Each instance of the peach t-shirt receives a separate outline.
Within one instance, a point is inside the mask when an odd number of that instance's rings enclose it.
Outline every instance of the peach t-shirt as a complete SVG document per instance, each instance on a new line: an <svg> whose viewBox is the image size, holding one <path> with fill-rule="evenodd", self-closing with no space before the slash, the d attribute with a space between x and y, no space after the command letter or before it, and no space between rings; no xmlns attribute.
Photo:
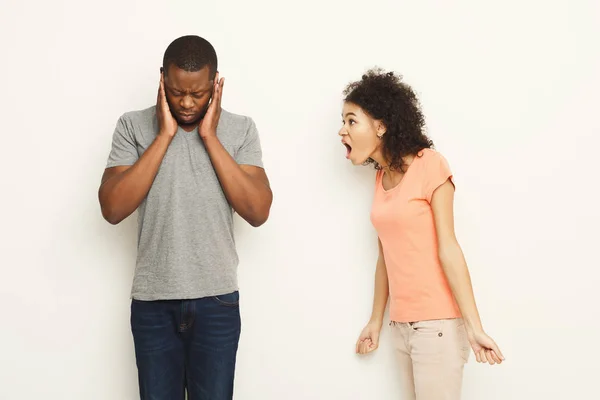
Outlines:
<svg viewBox="0 0 600 400"><path fill-rule="evenodd" d="M376 188L371 213L371 221L377 232L381 242L388 275L390 294L390 317L395 322L407 322L460 317L460 313L440 263L438 255L436 230L430 202L434 191L448 179L452 179L452 174L446 159L439 153L431 149L424 149L414 159L399 184L393 188L386 190L382 186L383 171L378 171L376 179Z"/></svg>

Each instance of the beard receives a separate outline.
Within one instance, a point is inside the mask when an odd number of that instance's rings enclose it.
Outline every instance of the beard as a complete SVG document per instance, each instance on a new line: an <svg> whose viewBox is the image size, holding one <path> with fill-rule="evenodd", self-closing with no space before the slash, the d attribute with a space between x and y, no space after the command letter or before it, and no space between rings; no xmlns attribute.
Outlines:
<svg viewBox="0 0 600 400"><path fill-rule="evenodd" d="M171 112L172 116L175 118L179 125L184 126L189 126L198 125L205 116L208 110L208 103L197 116L192 120L183 120L175 113Z"/></svg>

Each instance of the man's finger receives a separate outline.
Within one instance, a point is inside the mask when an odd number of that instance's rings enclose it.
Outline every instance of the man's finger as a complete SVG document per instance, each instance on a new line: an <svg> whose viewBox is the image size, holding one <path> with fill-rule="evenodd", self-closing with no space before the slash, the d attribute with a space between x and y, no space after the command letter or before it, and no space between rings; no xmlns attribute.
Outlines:
<svg viewBox="0 0 600 400"><path fill-rule="evenodd" d="M159 86L157 92L157 107L160 103L160 96L161 86L162 76L161 79L159 81Z"/></svg>
<svg viewBox="0 0 600 400"><path fill-rule="evenodd" d="M164 83L161 82L161 96L163 100L166 100L166 94L164 86Z"/></svg>
<svg viewBox="0 0 600 400"><path fill-rule="evenodd" d="M225 79L223 77L220 81L219 94L219 99L218 104L220 110L221 105L222 95Z"/></svg>
<svg viewBox="0 0 600 400"><path fill-rule="evenodd" d="M215 77L215 81L213 87L213 94L211 100L211 104L215 103L218 101L219 91L219 87L217 79Z"/></svg>

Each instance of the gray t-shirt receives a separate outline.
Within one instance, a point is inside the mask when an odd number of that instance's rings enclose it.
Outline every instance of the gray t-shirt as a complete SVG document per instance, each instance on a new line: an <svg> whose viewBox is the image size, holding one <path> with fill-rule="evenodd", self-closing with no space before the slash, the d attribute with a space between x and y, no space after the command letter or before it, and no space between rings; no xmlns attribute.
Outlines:
<svg viewBox="0 0 600 400"><path fill-rule="evenodd" d="M138 208L138 253L131 294L132 298L142 300L191 299L228 293L238 289L237 278L238 259L233 232L233 211L226 198L197 129L190 133L179 128L166 153L148 195ZM112 147L106 167L133 165L155 139L159 129L154 106L144 110L125 113L119 118L113 137ZM262 167L262 154L258 132L252 118L222 111L217 130L217 137L237 163Z"/></svg>

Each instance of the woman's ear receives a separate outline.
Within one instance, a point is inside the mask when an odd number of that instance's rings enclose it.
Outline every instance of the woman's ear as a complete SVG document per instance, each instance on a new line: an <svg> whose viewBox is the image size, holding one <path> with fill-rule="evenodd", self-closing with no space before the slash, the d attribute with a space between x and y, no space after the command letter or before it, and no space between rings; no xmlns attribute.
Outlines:
<svg viewBox="0 0 600 400"><path fill-rule="evenodd" d="M380 138L382 138L385 133L387 132L387 128L385 126L382 121L377 121L376 125L377 135Z"/></svg>

